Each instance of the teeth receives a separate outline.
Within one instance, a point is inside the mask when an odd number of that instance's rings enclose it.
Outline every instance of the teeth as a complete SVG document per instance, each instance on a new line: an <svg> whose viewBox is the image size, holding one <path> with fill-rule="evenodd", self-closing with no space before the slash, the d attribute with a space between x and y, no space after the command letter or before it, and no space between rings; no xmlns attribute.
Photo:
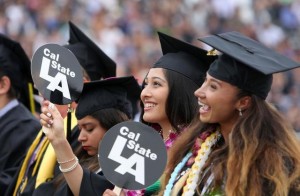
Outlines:
<svg viewBox="0 0 300 196"><path fill-rule="evenodd" d="M201 107L202 107L206 104L201 103L203 102L198 101L198 105Z"/></svg>
<svg viewBox="0 0 300 196"><path fill-rule="evenodd" d="M204 106L203 104L202 109L207 111L209 108L209 106L205 105Z"/></svg>
<svg viewBox="0 0 300 196"><path fill-rule="evenodd" d="M155 107L155 104L151 103L146 103L144 107L146 108L150 108Z"/></svg>
<svg viewBox="0 0 300 196"><path fill-rule="evenodd" d="M200 107L201 109L202 107L202 109L207 111L207 110L211 108L207 105L203 103L199 102L198 103Z"/></svg>

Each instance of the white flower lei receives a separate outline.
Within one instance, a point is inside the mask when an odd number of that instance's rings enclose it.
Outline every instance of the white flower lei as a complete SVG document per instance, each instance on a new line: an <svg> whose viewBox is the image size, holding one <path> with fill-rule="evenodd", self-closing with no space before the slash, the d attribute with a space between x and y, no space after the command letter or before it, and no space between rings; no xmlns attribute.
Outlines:
<svg viewBox="0 0 300 196"><path fill-rule="evenodd" d="M212 150L212 146L214 146L221 136L222 135L218 132L220 131L217 131L213 133L208 137L206 138L205 142L202 143L194 162L190 171L186 184L183 189L183 196L193 196L195 192L196 187L199 179L199 176L206 161L207 161L208 157Z"/></svg>

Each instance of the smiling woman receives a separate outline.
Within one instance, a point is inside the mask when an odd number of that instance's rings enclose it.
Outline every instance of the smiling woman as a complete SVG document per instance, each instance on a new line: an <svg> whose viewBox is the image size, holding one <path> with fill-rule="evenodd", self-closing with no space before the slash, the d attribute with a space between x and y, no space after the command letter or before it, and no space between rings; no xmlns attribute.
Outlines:
<svg viewBox="0 0 300 196"><path fill-rule="evenodd" d="M206 55L207 51L189 44L177 39L162 33L158 33L162 49L163 55L153 66L149 71L145 78L142 86L141 103L143 109L141 115L141 121L157 129L161 134L166 143L167 148L169 148L176 137L170 137L170 135L179 135L191 122L196 115L199 107L197 103L197 99L193 96L194 92L202 83L209 65L216 57Z"/></svg>
<svg viewBox="0 0 300 196"><path fill-rule="evenodd" d="M144 86L143 90L141 94L141 99L144 105L144 109L143 120L149 123L157 123L165 130L171 130L172 128L167 117L165 109L168 96L169 92L169 85L165 76L164 70L161 68L152 68L148 73L144 81ZM167 138L169 133L165 131L163 134L163 138Z"/></svg>
<svg viewBox="0 0 300 196"><path fill-rule="evenodd" d="M232 196L249 195L278 195L283 196L300 194L300 144L296 137L295 132L280 113L269 103L265 100L272 85L272 73L289 70L300 66L299 64L277 53L255 41L236 32L231 32L222 34L210 36L200 39L223 53L210 66L207 72L205 81L195 94L201 107L199 111L199 117L202 122L183 134L180 141L174 144L177 147L170 150L166 184L162 192L166 195L228 195ZM184 154L189 154L191 151L196 158L184 162L180 161L185 159Z"/></svg>

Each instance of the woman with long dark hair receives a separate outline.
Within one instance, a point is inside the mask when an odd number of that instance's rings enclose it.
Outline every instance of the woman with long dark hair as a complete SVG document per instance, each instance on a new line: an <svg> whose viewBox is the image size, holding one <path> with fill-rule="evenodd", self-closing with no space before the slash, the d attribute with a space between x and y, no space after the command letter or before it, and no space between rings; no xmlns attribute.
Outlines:
<svg viewBox="0 0 300 196"><path fill-rule="evenodd" d="M185 132L171 150L165 182L161 193L165 195L228 195L232 196L253 195L300 195L300 144L292 127L284 118L266 99L272 83L272 73L284 71L300 66L299 64L265 47L259 43L236 32L223 33L199 39L222 53L215 62L211 64L203 84L195 93L200 106L199 115L200 122L196 123L190 131Z"/></svg>

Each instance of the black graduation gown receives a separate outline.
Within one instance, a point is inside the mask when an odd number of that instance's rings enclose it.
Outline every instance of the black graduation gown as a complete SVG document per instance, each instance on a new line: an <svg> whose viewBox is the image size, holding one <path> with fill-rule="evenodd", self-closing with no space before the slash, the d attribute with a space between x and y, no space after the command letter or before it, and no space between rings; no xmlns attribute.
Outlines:
<svg viewBox="0 0 300 196"><path fill-rule="evenodd" d="M35 163L31 165L28 172L28 178L26 186L23 191L21 195L24 196L31 196L33 195L35 191L35 187L36 179L37 175L31 175L35 166ZM19 171L20 173L21 167L23 165L20 165L16 174L13 178L11 183L7 189L5 193L5 196L9 196L13 195L18 177ZM71 145L73 150L77 148L80 144L77 139L79 134L78 126L75 126L72 130L71 140L69 141ZM61 173L58 168L58 164L55 165L54 174L54 178L59 174ZM51 188L47 188L49 189L49 194L52 195L51 192ZM44 192L46 193L43 193L43 196L47 195L48 193ZM51 184L52 187L51 181L47 183L50 184ZM24 160L25 156L21 159ZM44 135L42 138L45 137ZM39 188L41 185L38 187Z"/></svg>
<svg viewBox="0 0 300 196"><path fill-rule="evenodd" d="M1 146L0 151L0 195L4 195L4 192L12 181L14 176L18 170L19 167L26 154L27 149L35 138L38 132L42 128L38 120L32 114L23 104L19 103L20 104L8 111L5 115L0 118L0 142Z"/></svg>
<svg viewBox="0 0 300 196"><path fill-rule="evenodd" d="M102 172L96 174L86 169L83 169L83 177L82 182L80 188L80 196L102 196L105 190L108 189L112 189L114 186L104 177ZM51 182L47 182L40 185L34 192L33 196L38 196L42 195L43 196L71 196L73 195L67 184L65 182L56 190L54 190L54 186L52 180Z"/></svg>

